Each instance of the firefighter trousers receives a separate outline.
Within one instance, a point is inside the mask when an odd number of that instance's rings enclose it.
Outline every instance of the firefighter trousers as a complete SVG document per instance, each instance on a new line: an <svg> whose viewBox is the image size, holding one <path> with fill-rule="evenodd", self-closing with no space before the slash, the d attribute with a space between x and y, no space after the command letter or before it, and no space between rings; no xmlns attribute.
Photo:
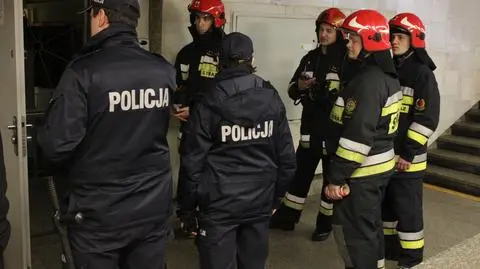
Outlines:
<svg viewBox="0 0 480 269"><path fill-rule="evenodd" d="M74 260L77 269L165 269L164 253L167 234L167 230L165 224L143 224L141 226L116 230L95 231L80 229L70 229L69 234Z"/></svg>
<svg viewBox="0 0 480 269"><path fill-rule="evenodd" d="M349 181L350 190L350 194L342 200L336 201L334 203L335 210L333 215L332 226L338 250L345 264L345 268L364 269L384 268L385 264L384 255L384 242L381 216L381 205L389 179L392 174L385 174L359 179L353 179Z"/></svg>
<svg viewBox="0 0 480 269"><path fill-rule="evenodd" d="M316 140L311 142L309 147L305 147L305 143L300 143L296 151L297 163L297 168L294 179L290 185L281 205L272 219L272 226L289 226L293 227L295 223L299 221L311 184L315 175L315 171L321 159L322 161L323 176L327 174L328 165L328 159L325 150L323 141ZM316 231L326 233L331 232L331 217L333 213L333 202L325 197L323 190L321 193L321 201L316 224ZM329 182L324 176L322 191Z"/></svg>
<svg viewBox="0 0 480 269"><path fill-rule="evenodd" d="M423 183L424 171L411 173L395 173L392 177L389 183L383 205L383 221L385 240L385 250L386 258L392 260L397 260L399 266L412 267L422 262L423 258L424 241L423 208L422 204L423 194Z"/></svg>
<svg viewBox="0 0 480 269"><path fill-rule="evenodd" d="M251 221L243 223L216 223L199 219L199 231L196 242L200 258L200 269L265 269L268 256L269 240L269 218L266 217L260 220Z"/></svg>

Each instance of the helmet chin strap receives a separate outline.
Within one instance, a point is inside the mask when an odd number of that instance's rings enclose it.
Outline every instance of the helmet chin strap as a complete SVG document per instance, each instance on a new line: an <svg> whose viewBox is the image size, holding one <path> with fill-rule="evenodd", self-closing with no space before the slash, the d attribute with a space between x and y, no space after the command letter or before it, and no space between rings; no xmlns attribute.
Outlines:
<svg viewBox="0 0 480 269"><path fill-rule="evenodd" d="M370 55L369 51L368 53L364 48L362 48L357 58L359 59L357 60L364 61L370 56Z"/></svg>

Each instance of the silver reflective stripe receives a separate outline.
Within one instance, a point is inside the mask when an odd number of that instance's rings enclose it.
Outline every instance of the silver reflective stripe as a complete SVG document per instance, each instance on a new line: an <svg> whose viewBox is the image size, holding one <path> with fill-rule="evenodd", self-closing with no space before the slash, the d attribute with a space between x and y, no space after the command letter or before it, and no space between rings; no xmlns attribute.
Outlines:
<svg viewBox="0 0 480 269"><path fill-rule="evenodd" d="M292 87L295 83L296 82L291 82L288 87L288 88Z"/></svg>
<svg viewBox="0 0 480 269"><path fill-rule="evenodd" d="M386 162L391 160L394 159L395 156L394 149L392 149L386 152L370 156L366 157L364 161L361 166L362 167L369 166Z"/></svg>
<svg viewBox="0 0 480 269"><path fill-rule="evenodd" d="M309 142L310 140L310 135L301 135L300 140L300 141L305 142Z"/></svg>
<svg viewBox="0 0 480 269"><path fill-rule="evenodd" d="M306 199L307 198L303 198L295 196L289 193L286 193L286 199L287 199L298 204L304 204Z"/></svg>
<svg viewBox="0 0 480 269"><path fill-rule="evenodd" d="M345 105L344 101L342 97L338 97L335 103L335 105L342 107L346 106Z"/></svg>
<svg viewBox="0 0 480 269"><path fill-rule="evenodd" d="M189 70L189 65L181 64L180 63L180 68L181 72L188 72Z"/></svg>
<svg viewBox="0 0 480 269"><path fill-rule="evenodd" d="M333 203L328 203L322 200L320 204L321 206L322 207L326 209L332 210L333 208Z"/></svg>
<svg viewBox="0 0 480 269"><path fill-rule="evenodd" d="M355 266L354 265L350 257L345 239L345 236L343 231L343 227L340 225L332 225L332 228L334 235L335 240L337 244L337 249L345 264L345 267L349 268L353 268Z"/></svg>
<svg viewBox="0 0 480 269"><path fill-rule="evenodd" d="M377 268L378 268L380 269L385 267L385 259L381 259L383 260L378 260L377 263Z"/></svg>
<svg viewBox="0 0 480 269"><path fill-rule="evenodd" d="M404 87L400 87L402 88L403 95L412 96L414 96L414 90L413 88L402 86Z"/></svg>
<svg viewBox="0 0 480 269"><path fill-rule="evenodd" d="M397 225L397 221L393 222L383 222L383 228L394 229L395 229Z"/></svg>
<svg viewBox="0 0 480 269"><path fill-rule="evenodd" d="M326 76L326 80L340 80L338 74L336 73L328 73Z"/></svg>
<svg viewBox="0 0 480 269"><path fill-rule="evenodd" d="M427 137L427 138L431 136L432 135L434 131L418 123L414 122L410 125L410 129L423 135Z"/></svg>
<svg viewBox="0 0 480 269"><path fill-rule="evenodd" d="M412 233L398 232L399 239L405 241L413 241L420 240L424 238L424 232L422 229L422 231L414 233Z"/></svg>
<svg viewBox="0 0 480 269"><path fill-rule="evenodd" d="M388 107L393 104L398 102L398 101L402 100L403 96L402 92L398 92L389 97L388 98L384 106L384 107Z"/></svg>
<svg viewBox="0 0 480 269"><path fill-rule="evenodd" d="M418 163L423 162L427 160L427 153L423 153L425 154L416 155L412 161L412 163Z"/></svg>
<svg viewBox="0 0 480 269"><path fill-rule="evenodd" d="M354 151L360 153L364 155L368 155L369 151L370 151L371 147L354 141L344 138L340 138L339 145L345 149L352 151Z"/></svg>

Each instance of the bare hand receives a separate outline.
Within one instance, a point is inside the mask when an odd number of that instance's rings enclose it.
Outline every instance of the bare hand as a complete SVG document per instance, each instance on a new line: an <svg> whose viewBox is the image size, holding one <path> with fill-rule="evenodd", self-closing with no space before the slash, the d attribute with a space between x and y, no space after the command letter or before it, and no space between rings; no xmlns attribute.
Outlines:
<svg viewBox="0 0 480 269"><path fill-rule="evenodd" d="M333 200L339 200L343 199L343 193L342 186L340 186L332 184L328 184L326 187L324 192L328 199Z"/></svg>
<svg viewBox="0 0 480 269"><path fill-rule="evenodd" d="M304 80L300 78L298 81L298 88L302 91L303 91L309 88L316 82L316 78L314 76L313 78Z"/></svg>
<svg viewBox="0 0 480 269"><path fill-rule="evenodd" d="M189 115L189 107L185 107L179 108L174 106L176 113L173 115L177 118L181 121L187 122Z"/></svg>
<svg viewBox="0 0 480 269"><path fill-rule="evenodd" d="M411 165L411 163L401 158L399 158L397 165L397 170L404 171L409 169Z"/></svg>

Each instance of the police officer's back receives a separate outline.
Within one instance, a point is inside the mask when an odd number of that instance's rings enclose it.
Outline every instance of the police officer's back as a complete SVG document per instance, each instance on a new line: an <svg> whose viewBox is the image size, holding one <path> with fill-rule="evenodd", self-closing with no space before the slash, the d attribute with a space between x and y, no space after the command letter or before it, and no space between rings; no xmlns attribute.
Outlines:
<svg viewBox="0 0 480 269"><path fill-rule="evenodd" d="M131 248L121 253L125 268L163 268L164 223L171 213L171 173L168 144L166 139L170 114L170 97L175 85L175 69L163 59L144 50L139 46L135 29L139 14L138 0L93 0L88 11L91 15L92 36L82 52L66 69L53 96L44 127L39 134L39 142L46 156L50 161L67 170L67 178L73 186L68 199L67 211L71 214L84 213L84 222L71 228L71 240L77 266L81 268L117 268L120 248ZM151 239L148 250L142 243L147 236ZM130 245L135 239L138 243L137 248Z"/></svg>
<svg viewBox="0 0 480 269"><path fill-rule="evenodd" d="M253 45L248 37L239 33L231 33L223 41L220 62L224 69L216 77L216 86L200 96L196 103L185 129L184 142L188 151L182 152L182 163L185 167L188 179L186 186L187 192L182 201L181 212L187 214L195 209L198 204L200 210L198 244L202 269L220 269L233 268L264 269L268 251L268 226L271 213L285 193L288 182L292 179L296 165L292 139L284 106L277 92L270 84L254 74L251 64L253 51Z"/></svg>

